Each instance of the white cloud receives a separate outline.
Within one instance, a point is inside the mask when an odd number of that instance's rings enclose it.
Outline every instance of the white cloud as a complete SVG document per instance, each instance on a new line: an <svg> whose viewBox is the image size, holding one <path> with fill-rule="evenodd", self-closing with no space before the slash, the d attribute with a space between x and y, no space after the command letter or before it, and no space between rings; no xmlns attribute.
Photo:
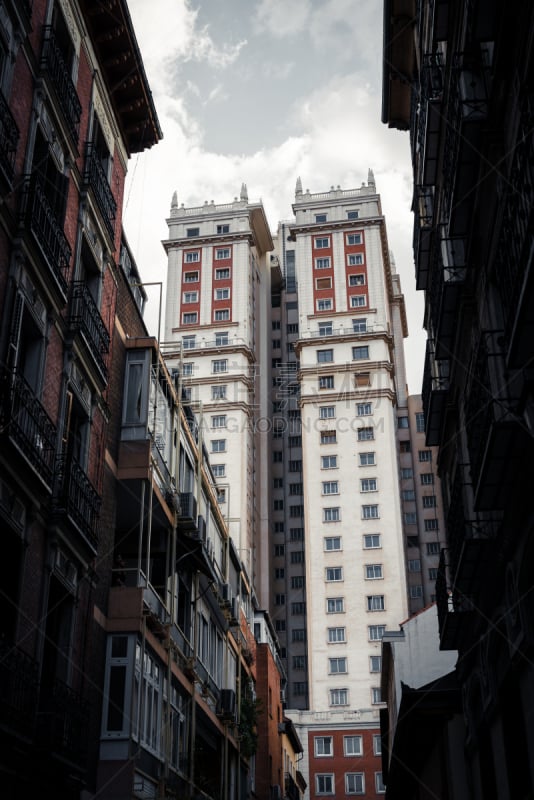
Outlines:
<svg viewBox="0 0 534 800"><path fill-rule="evenodd" d="M300 32L305 28L309 19L311 8L310 0L265 0L261 0L255 15L255 26L257 33L265 32L278 38L288 37Z"/></svg>

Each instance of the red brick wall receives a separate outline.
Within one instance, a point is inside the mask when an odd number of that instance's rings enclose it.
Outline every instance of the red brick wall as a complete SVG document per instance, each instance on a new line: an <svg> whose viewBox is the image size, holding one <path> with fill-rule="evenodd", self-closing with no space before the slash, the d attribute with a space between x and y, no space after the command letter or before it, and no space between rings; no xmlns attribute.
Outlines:
<svg viewBox="0 0 534 800"><path fill-rule="evenodd" d="M335 774L335 795L337 799L343 798L352 799L355 795L347 795L345 791L345 773L365 773L365 799L370 800L377 800L384 797L383 793L377 794L375 790L375 773L381 771L381 756L373 755L373 734L379 734L379 727L372 729L357 728L336 730L326 728L322 730L314 729L308 735L309 769L309 787L311 800L323 797L316 794L316 774ZM343 737L353 735L362 736L362 756L345 756ZM315 756L315 737L331 736L333 740L333 756Z"/></svg>

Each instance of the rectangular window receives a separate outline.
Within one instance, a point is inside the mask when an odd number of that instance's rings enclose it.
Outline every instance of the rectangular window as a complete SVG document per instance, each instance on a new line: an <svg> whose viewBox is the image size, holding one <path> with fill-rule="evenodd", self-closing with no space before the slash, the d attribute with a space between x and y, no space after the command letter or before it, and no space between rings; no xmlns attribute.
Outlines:
<svg viewBox="0 0 534 800"><path fill-rule="evenodd" d="M276 620L275 623L275 630L281 632L282 632L286 630L286 624L285 620Z"/></svg>
<svg viewBox="0 0 534 800"><path fill-rule="evenodd" d="M364 795L364 773L345 773L345 788L346 794L355 795Z"/></svg>
<svg viewBox="0 0 534 800"><path fill-rule="evenodd" d="M218 260L226 259L230 258L230 249L228 248L217 248L215 254L215 259Z"/></svg>
<svg viewBox="0 0 534 800"><path fill-rule="evenodd" d="M298 459L296 460L290 460L289 463L289 472L301 472L302 470L302 460Z"/></svg>
<svg viewBox="0 0 534 800"><path fill-rule="evenodd" d="M306 655L297 655L292 657L292 665L294 670L306 670Z"/></svg>
<svg viewBox="0 0 534 800"><path fill-rule="evenodd" d="M215 289L214 295L214 299L217 301L230 299L230 287Z"/></svg>
<svg viewBox="0 0 534 800"><path fill-rule="evenodd" d="M275 557L280 557L285 555L285 545L281 544L277 544L274 548L274 553Z"/></svg>
<svg viewBox="0 0 534 800"><path fill-rule="evenodd" d="M302 495L303 491L303 484L299 482L297 483L290 483L289 486L289 494L293 496Z"/></svg>
<svg viewBox="0 0 534 800"><path fill-rule="evenodd" d="M216 269L215 270L215 280L219 280L228 279L230 278L230 268L218 268Z"/></svg>
<svg viewBox="0 0 534 800"><path fill-rule="evenodd" d="M344 706L348 705L348 689L330 689L330 706Z"/></svg>
<svg viewBox="0 0 534 800"><path fill-rule="evenodd" d="M381 564L369 564L365 566L365 578L369 580L375 580L383 578L383 572Z"/></svg>
<svg viewBox="0 0 534 800"><path fill-rule="evenodd" d="M431 450L426 449L428 450L419 450L418 453L419 462L429 462L432 460L431 455Z"/></svg>
<svg viewBox="0 0 534 800"><path fill-rule="evenodd" d="M328 627L328 642L333 643L346 642L345 635L345 627Z"/></svg>
<svg viewBox="0 0 534 800"><path fill-rule="evenodd" d="M438 571L437 568L429 568L428 571L429 580L434 581L438 580L437 579L437 575Z"/></svg>
<svg viewBox="0 0 534 800"><path fill-rule="evenodd" d="M315 217L315 222L318 223L323 223L327 221L327 214L316 214Z"/></svg>
<svg viewBox="0 0 534 800"><path fill-rule="evenodd" d="M363 264L363 254L359 253L357 254L349 254L347 258L347 262L348 266L352 266L361 265Z"/></svg>
<svg viewBox="0 0 534 800"><path fill-rule="evenodd" d="M274 524L274 532L277 533L284 533L285 529L285 527L284 522L278 521L277 520Z"/></svg>
<svg viewBox="0 0 534 800"><path fill-rule="evenodd" d="M377 478L366 478L364 479L360 479L360 492L372 492L377 491Z"/></svg>
<svg viewBox="0 0 534 800"><path fill-rule="evenodd" d="M343 571L342 567L327 567L325 570L325 581L330 582L338 582L343 581Z"/></svg>
<svg viewBox="0 0 534 800"><path fill-rule="evenodd" d="M228 332L220 332L215 334L215 345L218 347L228 345L229 341Z"/></svg>
<svg viewBox="0 0 534 800"><path fill-rule="evenodd" d="M217 321L226 321L230 319L230 313L229 309L222 309L220 310L215 310L214 313L214 320Z"/></svg>
<svg viewBox="0 0 534 800"><path fill-rule="evenodd" d="M403 516L405 524L408 525L413 525L417 524L417 516L416 512L405 512Z"/></svg>
<svg viewBox="0 0 534 800"><path fill-rule="evenodd" d="M182 337L182 348L185 350L190 349L194 349L196 344L196 337L197 336L194 335L190 336L186 336Z"/></svg>
<svg viewBox="0 0 534 800"><path fill-rule="evenodd" d="M381 735L379 734L373 734L373 751L374 755L381 755L382 753L381 740ZM380 773L376 773L380 775L382 774Z"/></svg>
<svg viewBox="0 0 534 800"><path fill-rule="evenodd" d="M227 424L227 419L226 415L216 415L211 417L211 428L225 428Z"/></svg>
<svg viewBox="0 0 534 800"><path fill-rule="evenodd" d="M299 541L304 541L304 529L299 527L296 528L290 528L290 541L294 542Z"/></svg>
<svg viewBox="0 0 534 800"><path fill-rule="evenodd" d="M322 312L327 311L331 311L333 307L332 300L333 299L328 298L324 299L318 299L316 302L316 307L317 311Z"/></svg>
<svg viewBox="0 0 534 800"><path fill-rule="evenodd" d="M213 374L217 373L224 373L228 371L228 359L218 359L211 362L212 368L211 370Z"/></svg>
<svg viewBox="0 0 534 800"><path fill-rule="evenodd" d="M331 261L330 257L323 257L321 258L316 258L315 261L315 268L318 269L329 269L331 265Z"/></svg>
<svg viewBox="0 0 534 800"><path fill-rule="evenodd" d="M363 755L362 736L358 735L356 736L352 735L350 736L344 736L343 739L344 756L359 756Z"/></svg>
<svg viewBox="0 0 534 800"><path fill-rule="evenodd" d="M224 504L226 501L226 489L217 489L217 502L220 504Z"/></svg>
<svg viewBox="0 0 534 800"><path fill-rule="evenodd" d="M216 230L217 234L222 234L229 233L230 229L230 228L229 224L221 224L217 225Z"/></svg>
<svg viewBox="0 0 534 800"><path fill-rule="evenodd" d="M334 375L329 375L327 376L319 376L319 389L334 389Z"/></svg>
<svg viewBox="0 0 534 800"><path fill-rule="evenodd" d="M436 507L436 497L433 495L429 496L423 496L422 501L423 508L432 508Z"/></svg>
<svg viewBox="0 0 534 800"><path fill-rule="evenodd" d="M423 589L422 585L413 585L409 587L410 591L410 598L413 599L419 599L423 597Z"/></svg>
<svg viewBox="0 0 534 800"><path fill-rule="evenodd" d="M437 531L439 528L438 520L436 519L425 519L424 522L424 527L425 531L429 532L430 531Z"/></svg>
<svg viewBox="0 0 534 800"><path fill-rule="evenodd" d="M330 237L317 237L319 238L315 238L314 245L316 249L324 249L328 248L330 243L329 238Z"/></svg>
<svg viewBox="0 0 534 800"><path fill-rule="evenodd" d="M301 601L297 602L293 602L291 605L291 614L294 616L305 615L306 611L306 603Z"/></svg>
<svg viewBox="0 0 534 800"><path fill-rule="evenodd" d="M433 485L434 483L434 474L432 473L422 473L420 476L422 486L423 485Z"/></svg>
<svg viewBox="0 0 534 800"><path fill-rule="evenodd" d="M338 658L328 658L329 666L329 674L347 674L347 657L340 657Z"/></svg>
<svg viewBox="0 0 534 800"><path fill-rule="evenodd" d="M304 553L301 549L297 551L292 551L290 555L290 563L293 564L300 564L304 563Z"/></svg>
<svg viewBox="0 0 534 800"><path fill-rule="evenodd" d="M283 499L275 499L273 502L273 506L275 511L279 511L284 509L284 503Z"/></svg>
<svg viewBox="0 0 534 800"><path fill-rule="evenodd" d="M341 537L324 537L324 549L327 551L334 551L341 550Z"/></svg>
<svg viewBox="0 0 534 800"><path fill-rule="evenodd" d="M185 272L183 276L183 279L184 283L191 283L198 282L199 280L199 274L198 270L193 272Z"/></svg>
<svg viewBox="0 0 534 800"><path fill-rule="evenodd" d="M215 440L211 440L211 452L226 452L226 439L217 439Z"/></svg>
<svg viewBox="0 0 534 800"><path fill-rule="evenodd" d="M353 331L355 333L363 333L367 331L367 320L364 318L360 319L352 319Z"/></svg>
<svg viewBox="0 0 534 800"><path fill-rule="evenodd" d="M372 673L380 673L382 668L382 657L378 655L371 655L369 658L369 671Z"/></svg>
<svg viewBox="0 0 534 800"><path fill-rule="evenodd" d="M300 575L298 576L293 576L291 579L291 588L294 589L300 589L304 588L305 584L305 580L304 576Z"/></svg>
<svg viewBox="0 0 534 800"><path fill-rule="evenodd" d="M324 419L335 418L336 412L335 406L322 406L319 410L319 415L320 419Z"/></svg>
<svg viewBox="0 0 534 800"><path fill-rule="evenodd" d="M336 430L330 430L328 431L322 431L320 435L320 444L329 444L336 443Z"/></svg>
<svg viewBox="0 0 534 800"><path fill-rule="evenodd" d="M359 213L357 210L352 210L347 212L347 219L351 220L358 219Z"/></svg>
<svg viewBox="0 0 534 800"><path fill-rule="evenodd" d="M277 463L281 463L283 460L283 455L282 451L273 451L273 462Z"/></svg>
<svg viewBox="0 0 534 800"><path fill-rule="evenodd" d="M364 307L367 303L366 294L361 294L359 295L352 295L350 298L351 304L351 308Z"/></svg>
<svg viewBox="0 0 534 800"><path fill-rule="evenodd" d="M401 468L401 478L404 479L409 479L413 478L413 469L411 468Z"/></svg>
<svg viewBox="0 0 534 800"><path fill-rule="evenodd" d="M298 323L290 323L286 325L286 330L287 334L291 335L294 334L298 334L299 330L299 328Z"/></svg>
<svg viewBox="0 0 534 800"><path fill-rule="evenodd" d="M306 640L306 630L304 629L293 629L292 634L292 641L295 642L305 642Z"/></svg>
<svg viewBox="0 0 534 800"><path fill-rule="evenodd" d="M333 333L333 326L331 321L326 321L324 322L319 322L318 327L318 332L320 336L331 336Z"/></svg>
<svg viewBox="0 0 534 800"><path fill-rule="evenodd" d="M415 499L415 491L411 489L407 489L409 490L402 490L401 494L403 502L404 501L414 501Z"/></svg>
<svg viewBox="0 0 534 800"><path fill-rule="evenodd" d="M183 313L182 316L182 324L186 325L189 324L196 324L198 320L198 316L197 312L191 312L187 313Z"/></svg>
<svg viewBox="0 0 534 800"><path fill-rule="evenodd" d="M212 465L212 470L214 477L218 478L219 477L224 477L225 475L225 465L223 464L220 464L216 465Z"/></svg>
<svg viewBox="0 0 534 800"><path fill-rule="evenodd" d="M356 407L358 417L359 416L368 416L372 415L372 403L358 403Z"/></svg>
<svg viewBox="0 0 534 800"><path fill-rule="evenodd" d="M337 468L337 455L331 456L321 456L321 469L332 469Z"/></svg>
<svg viewBox="0 0 534 800"><path fill-rule="evenodd" d="M366 441L374 439L374 429L371 427L363 427L358 429L357 435L358 441Z"/></svg>
<svg viewBox="0 0 534 800"><path fill-rule="evenodd" d="M410 441L406 440L401 440L399 443L400 452L403 453L407 453L411 452L411 445Z"/></svg>
<svg viewBox="0 0 534 800"><path fill-rule="evenodd" d="M352 234L347 234L346 239L346 244L350 246L359 245L362 243L362 233L350 233Z"/></svg>
<svg viewBox="0 0 534 800"><path fill-rule="evenodd" d="M381 547L380 538L380 534L366 534L363 538L363 545L364 549L376 549Z"/></svg>
<svg viewBox="0 0 534 800"><path fill-rule="evenodd" d="M362 505L362 519L375 519L379 518L379 509L377 504L372 505Z"/></svg>
<svg viewBox="0 0 534 800"><path fill-rule="evenodd" d="M421 564L420 559L412 559L408 560L408 571L411 572L420 572L421 570Z"/></svg>
<svg viewBox="0 0 534 800"><path fill-rule="evenodd" d="M340 521L340 511L339 507L332 507L328 508L323 508L323 522L327 523Z"/></svg>
<svg viewBox="0 0 534 800"><path fill-rule="evenodd" d="M384 595L372 595L367 597L367 610L372 612L385 610L385 600Z"/></svg>
<svg viewBox="0 0 534 800"><path fill-rule="evenodd" d="M425 422L424 413L422 412L418 412L415 414L416 420L416 431L420 433L424 433L425 431Z"/></svg>
<svg viewBox="0 0 534 800"><path fill-rule="evenodd" d="M304 513L304 509L303 505L299 504L300 505L291 505L289 509L291 518L299 518L303 517Z"/></svg>
<svg viewBox="0 0 534 800"><path fill-rule="evenodd" d="M426 550L428 555L439 555L440 553L440 546L439 542L429 542L426 546Z"/></svg>
<svg viewBox="0 0 534 800"><path fill-rule="evenodd" d="M285 604L285 594L275 594L275 605L278 606L284 606Z"/></svg>
<svg viewBox="0 0 534 800"><path fill-rule="evenodd" d="M332 280L330 276L325 278L320 278L316 279L316 289L319 290L332 289Z"/></svg>
<svg viewBox="0 0 534 800"><path fill-rule="evenodd" d="M380 794L386 792L386 788L383 779L382 772L375 772L375 788L376 792Z"/></svg>
<svg viewBox="0 0 534 800"><path fill-rule="evenodd" d="M327 598L327 613L331 614L344 612L344 597L336 597L334 598Z"/></svg>
<svg viewBox="0 0 534 800"><path fill-rule="evenodd" d="M317 795L334 795L334 774L316 774L315 779L315 789Z"/></svg>
<svg viewBox="0 0 534 800"><path fill-rule="evenodd" d="M382 701L381 695L381 691L380 687L372 687L371 692L371 700L372 704L380 704Z"/></svg>
<svg viewBox="0 0 534 800"><path fill-rule="evenodd" d="M186 236L189 238L193 238L199 236L199 229L200 228L197 227L193 228L187 228L186 231Z"/></svg>
<svg viewBox="0 0 534 800"><path fill-rule="evenodd" d="M211 396L213 400L222 399L226 399L227 393L227 385L217 385L211 387Z"/></svg>
<svg viewBox="0 0 534 800"><path fill-rule="evenodd" d="M359 460L360 466L372 466L376 464L375 456L375 452L365 452L359 454Z"/></svg>
<svg viewBox="0 0 534 800"><path fill-rule="evenodd" d="M369 346L358 346L352 348L352 356L353 360L363 360L369 358Z"/></svg>
<svg viewBox="0 0 534 800"><path fill-rule="evenodd" d="M324 350L318 350L316 356L317 354L317 363L330 363L334 361L333 353L333 349L326 349Z"/></svg>
<svg viewBox="0 0 534 800"><path fill-rule="evenodd" d="M333 756L332 736L318 736L314 738L314 751L316 756Z"/></svg>
<svg viewBox="0 0 534 800"><path fill-rule="evenodd" d="M327 482L322 482L322 495L339 494L338 481L329 481Z"/></svg>
<svg viewBox="0 0 534 800"><path fill-rule="evenodd" d="M384 634L386 629L386 625L372 625L368 627L368 639L371 641L377 641L382 640Z"/></svg>
<svg viewBox="0 0 534 800"><path fill-rule="evenodd" d="M191 251L185 253L185 263L192 263L199 262L200 258L200 254L199 251Z"/></svg>

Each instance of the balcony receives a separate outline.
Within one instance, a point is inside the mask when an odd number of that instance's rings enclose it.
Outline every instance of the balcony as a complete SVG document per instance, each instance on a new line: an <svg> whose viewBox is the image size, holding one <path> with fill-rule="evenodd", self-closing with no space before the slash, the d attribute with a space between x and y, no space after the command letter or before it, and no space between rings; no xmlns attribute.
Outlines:
<svg viewBox="0 0 534 800"><path fill-rule="evenodd" d="M427 340L422 389L422 401L426 424L426 446L435 446L440 444L440 437L449 391L449 360L436 361L435 357L433 340Z"/></svg>
<svg viewBox="0 0 534 800"><path fill-rule="evenodd" d="M61 518L66 517L84 538L91 549L96 553L98 546L98 521L101 502L101 498L78 462L73 458L67 459L62 458L58 460L57 471L60 489L60 494L56 501L55 516Z"/></svg>
<svg viewBox="0 0 534 800"><path fill-rule="evenodd" d="M96 304L86 284L81 281L73 282L69 321L71 330L80 334L87 346L87 351L92 358L101 379L105 384L107 381L107 367L104 356L109 352L110 337Z"/></svg>
<svg viewBox="0 0 534 800"><path fill-rule="evenodd" d="M56 427L22 375L15 372L11 373L6 370L1 377L0 386L2 431L28 462L47 490L51 492L54 473L54 456L56 433Z"/></svg>
<svg viewBox="0 0 534 800"><path fill-rule="evenodd" d="M441 106L443 97L444 61L441 53L424 53L421 72L421 99L416 137L417 146L420 156L419 178L421 183L431 185L436 184L440 134L442 119Z"/></svg>
<svg viewBox="0 0 534 800"><path fill-rule="evenodd" d="M17 126L2 92L0 90L0 167L8 185L11 189L14 175L16 152L20 134Z"/></svg>
<svg viewBox="0 0 534 800"><path fill-rule="evenodd" d="M81 105L74 84L55 36L52 26L45 26L43 49L41 60L41 69L49 78L65 121L68 132L75 146L78 142L81 113Z"/></svg>
<svg viewBox="0 0 534 800"><path fill-rule="evenodd" d="M434 248L434 186L416 186L413 206L414 214L414 225L413 244L416 273L416 289L424 289L428 288L429 275Z"/></svg>
<svg viewBox="0 0 534 800"><path fill-rule="evenodd" d="M300 792L296 782L293 777L290 773L286 772L284 778L284 783L285 795L288 800L300 800Z"/></svg>
<svg viewBox="0 0 534 800"><path fill-rule="evenodd" d="M25 737L32 737L33 735L38 697L38 665L36 661L14 645L0 638L0 717L4 723L8 724L11 730Z"/></svg>
<svg viewBox="0 0 534 800"><path fill-rule="evenodd" d="M116 212L117 206L110 187L107 176L102 165L99 154L93 142L86 143L86 155L84 177L84 183L86 187L91 189L107 231L111 239L114 240Z"/></svg>
<svg viewBox="0 0 534 800"><path fill-rule="evenodd" d="M31 177L27 176L23 181L21 207L21 222L25 229L30 231L33 236L34 242L44 257L45 264L48 269L48 275L61 303L65 304L67 297L67 280L72 251L64 233L62 225L58 219L49 202L40 179L35 175Z"/></svg>
<svg viewBox="0 0 534 800"><path fill-rule="evenodd" d="M436 248L433 254L432 274L428 292L431 316L435 335L435 358L439 360L450 358L454 345L457 314L465 279L466 272L465 263L462 267L450 260L452 255L450 248L452 240L442 238L440 250ZM463 252L459 243L456 243L457 253ZM456 260L459 261L460 255L456 254Z"/></svg>
<svg viewBox="0 0 534 800"><path fill-rule="evenodd" d="M438 571L435 588L436 590L436 600L440 641L440 650L453 650L457 649L462 618L461 612L455 608L455 604L453 594L450 588L448 557L447 550L442 549L439 562Z"/></svg>
<svg viewBox="0 0 534 800"><path fill-rule="evenodd" d="M37 720L36 738L38 747L41 752L65 759L77 768L82 769L85 763L87 749L90 713L88 704L82 700L82 696L57 679L50 688L42 687L41 692Z"/></svg>

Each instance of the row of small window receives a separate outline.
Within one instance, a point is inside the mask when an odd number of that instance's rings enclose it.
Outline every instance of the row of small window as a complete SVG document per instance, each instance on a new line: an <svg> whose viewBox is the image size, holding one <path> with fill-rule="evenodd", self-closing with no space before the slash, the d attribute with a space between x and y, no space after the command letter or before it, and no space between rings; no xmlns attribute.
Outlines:
<svg viewBox="0 0 534 800"><path fill-rule="evenodd" d="M200 235L200 227L195 227L193 228L186 228L186 236L189 238L194 238ZM217 234L225 234L230 232L230 225L225 223L223 224L217 224L216 229Z"/></svg>
<svg viewBox="0 0 534 800"><path fill-rule="evenodd" d="M365 605L368 612L376 612L385 611L385 595L370 595L366 597ZM345 613L345 597L334 597L326 599L326 613L333 614ZM325 568L325 581L330 582L343 581L342 567Z"/></svg>
<svg viewBox="0 0 534 800"><path fill-rule="evenodd" d="M357 429L357 441L372 441L375 437L373 427L363 427ZM320 433L320 444L333 444L337 443L337 432L333 428L332 430L322 431Z"/></svg>
<svg viewBox="0 0 534 800"><path fill-rule="evenodd" d="M353 220L358 219L359 215L359 210L350 210L346 212L348 220ZM315 223L325 223L327 220L327 213L315 214Z"/></svg>
<svg viewBox="0 0 534 800"><path fill-rule="evenodd" d="M347 757L360 756L364 756L363 739L362 735L348 735L343 737L343 756ZM332 757L335 755L333 736L314 736L314 755L317 757ZM373 754L376 756L382 754L381 741L381 734L373 734Z"/></svg>
<svg viewBox="0 0 534 800"><path fill-rule="evenodd" d="M229 335L227 331L215 333L215 346L218 347L225 346L229 344ZM196 336L193 334L182 337L182 350L194 349L196 346Z"/></svg>
<svg viewBox="0 0 534 800"><path fill-rule="evenodd" d="M425 433L425 420L423 412L416 412L415 416L416 422L416 431L420 433ZM399 417L397 422L398 428L403 429L409 428L409 418L406 416Z"/></svg>
<svg viewBox="0 0 534 800"><path fill-rule="evenodd" d="M347 254L346 259L346 267L361 266L364 264L364 253L358 253L356 254ZM332 269L332 261L330 256L316 257L314 263L315 269ZM320 289L325 287L316 287ZM349 284L350 285L356 285L354 284Z"/></svg>
<svg viewBox="0 0 534 800"><path fill-rule="evenodd" d="M347 643L346 630L345 626L340 626L336 627L327 627L327 643L332 644L343 643ZM385 633L386 629L386 625L370 625L368 628L368 641L381 641Z"/></svg>
<svg viewBox="0 0 534 800"><path fill-rule="evenodd" d="M341 521L341 511L339 507L328 507L322 509L322 519L323 523L328 523ZM372 519L380 519L379 507L378 504L367 504L361 506L361 519L365 520Z"/></svg>
<svg viewBox="0 0 534 800"><path fill-rule="evenodd" d="M199 302L199 292L195 290L196 291L187 291L182 293L182 304L195 304ZM230 287L224 287L214 289L213 299L217 301L230 299L231 293Z"/></svg>
<svg viewBox="0 0 534 800"><path fill-rule="evenodd" d="M331 336L334 332L333 321L320 321L318 324L318 336ZM367 330L367 318L352 319L352 333L365 333Z"/></svg>
<svg viewBox="0 0 534 800"><path fill-rule="evenodd" d="M359 466L376 466L376 456L375 452L364 452L358 454L359 462ZM321 456L321 469L338 469L338 456L336 455ZM334 443L337 441L331 435L336 432L327 431L329 432L324 432L326 435L324 441L321 435L321 443L324 444ZM365 436L362 440L366 441L369 439Z"/></svg>
<svg viewBox="0 0 534 800"><path fill-rule="evenodd" d="M319 406L319 419L331 419L336 417L336 407L331 405L327 406ZM357 416L372 416L372 403L368 402L356 404L356 412Z"/></svg>
<svg viewBox="0 0 534 800"><path fill-rule="evenodd" d="M198 283L200 280L200 273L197 269L193 271L188 271L183 273L182 279L183 283ZM224 268L219 268L215 269L214 276L214 280L229 280L231 277L231 270L228 266Z"/></svg>
<svg viewBox="0 0 534 800"><path fill-rule="evenodd" d="M377 480L376 478L365 478L360 480L360 492L365 493L378 491ZM322 481L322 495L335 495L339 494L339 481ZM302 484L290 484L290 495L302 495ZM274 510L284 510L284 499L274 499ZM275 479L276 482L281 479Z"/></svg>
<svg viewBox="0 0 534 800"><path fill-rule="evenodd" d="M286 326L286 333L291 335L292 334L298 334L299 330L299 326L298 323L287 323ZM281 324L280 320L272 320L272 330L281 330Z"/></svg>
<svg viewBox="0 0 534 800"><path fill-rule="evenodd" d="M381 549L381 534L377 533L363 534L362 541L363 549ZM325 552L333 552L342 550L342 536L329 536L323 538L323 547ZM299 527L297 528L290 528L290 541L304 541L304 528ZM281 544L275 544L274 555L279 557L285 555L285 545ZM285 527L284 522L276 522L274 533L284 533ZM439 543L428 543L427 548L437 546L439 555ZM292 563L297 563L297 560L293 561L293 556L297 556L297 553L291 553ZM431 554L435 554L433 550Z"/></svg>
<svg viewBox="0 0 534 800"><path fill-rule="evenodd" d="M437 507L436 495L431 495L429 496L422 496L422 504L423 508L433 508ZM415 501L416 499L415 490L402 490L401 495L403 501Z"/></svg>
<svg viewBox="0 0 534 800"><path fill-rule="evenodd" d="M319 796L339 796L340 790L337 786L334 773L328 773L326 774L315 774L315 793ZM344 793L348 795L363 795L366 793L365 784L365 773L344 773ZM385 787L381 772L375 772L375 793L385 793Z"/></svg>
<svg viewBox="0 0 534 800"><path fill-rule="evenodd" d="M359 294L357 295L350 295L349 300L349 308L362 308L367 306L367 294ZM321 299L316 299L316 311L321 312L330 311L334 311L333 298L323 298Z"/></svg>
<svg viewBox="0 0 534 800"><path fill-rule="evenodd" d="M317 363L332 363L334 360L334 350L330 348L326 349L317 350L316 355L317 359ZM360 360L369 359L369 346L365 345L366 346L357 346L352 348L352 360Z"/></svg>
<svg viewBox="0 0 534 800"><path fill-rule="evenodd" d="M357 388L371 385L371 376L370 372L359 372L354 375L354 384ZM318 387L320 390L327 389L335 389L335 382L334 375L326 375L324 376L319 376L318 381ZM343 376L343 380L345 380L345 376Z"/></svg>
<svg viewBox="0 0 534 800"><path fill-rule="evenodd" d="M341 688L339 689L333 689L329 690L329 705L333 707L345 706L349 706L349 690L345 688ZM379 687L371 687L371 701L373 705L382 703L381 692Z"/></svg>
<svg viewBox="0 0 534 800"><path fill-rule="evenodd" d="M352 246L361 245L363 240L362 233L358 232L359 233L351 233L345 234L345 241L347 246ZM314 249L329 249L331 240L329 236L314 237Z"/></svg>
<svg viewBox="0 0 534 800"><path fill-rule="evenodd" d="M434 485L434 473L430 472L420 473L420 481L421 485ZM401 468L401 479L413 479L413 468Z"/></svg>
<svg viewBox="0 0 534 800"><path fill-rule="evenodd" d="M215 322L230 321L230 309L216 309L213 313L213 321ZM185 325L198 324L198 312L186 312L182 313L182 324Z"/></svg>
<svg viewBox="0 0 534 800"><path fill-rule="evenodd" d="M428 449L424 450L418 450L418 458L419 462L423 463L432 461L432 451ZM408 440L402 440L399 442L400 452L405 453L411 452L411 442Z"/></svg>
<svg viewBox="0 0 534 800"><path fill-rule="evenodd" d="M184 263L188 264L191 263L196 263L200 261L200 250L190 250L188 251L184 251L183 258ZM231 258L231 248L215 248L215 260L225 260Z"/></svg>

